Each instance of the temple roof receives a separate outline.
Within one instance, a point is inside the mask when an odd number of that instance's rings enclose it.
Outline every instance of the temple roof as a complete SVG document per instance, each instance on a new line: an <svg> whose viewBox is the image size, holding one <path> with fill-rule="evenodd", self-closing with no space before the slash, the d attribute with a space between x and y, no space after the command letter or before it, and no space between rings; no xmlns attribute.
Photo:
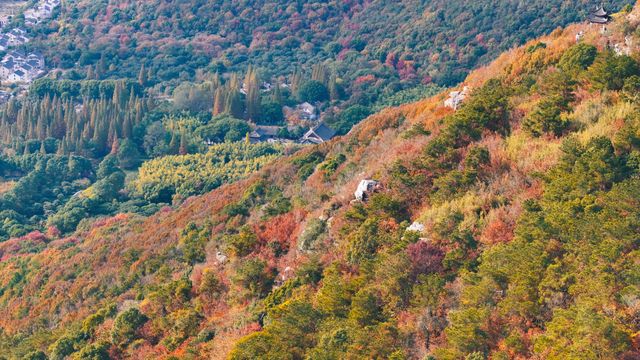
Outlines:
<svg viewBox="0 0 640 360"><path fill-rule="evenodd" d="M605 24L609 22L610 19L609 14L604 8L604 4L602 3L593 10L589 15L588 20L593 23L601 24Z"/></svg>
<svg viewBox="0 0 640 360"><path fill-rule="evenodd" d="M329 140L334 136L336 132L334 130L322 123L313 129L312 131L325 141Z"/></svg>
<svg viewBox="0 0 640 360"><path fill-rule="evenodd" d="M609 14L608 13L604 8L604 5L601 4L601 5L596 8L591 14L598 17L605 17Z"/></svg>
<svg viewBox="0 0 640 360"><path fill-rule="evenodd" d="M609 18L607 17L601 17L593 15L590 15L589 17L589 21L593 23L600 24L605 24L609 22Z"/></svg>
<svg viewBox="0 0 640 360"><path fill-rule="evenodd" d="M327 141L334 137L336 133L334 130L327 126L323 123L322 123L311 129L303 136L303 140L309 140L314 142L312 138L318 138L322 142Z"/></svg>
<svg viewBox="0 0 640 360"><path fill-rule="evenodd" d="M252 137L260 138L265 137L276 137L278 134L281 128L280 126L257 126L253 132L249 135Z"/></svg>

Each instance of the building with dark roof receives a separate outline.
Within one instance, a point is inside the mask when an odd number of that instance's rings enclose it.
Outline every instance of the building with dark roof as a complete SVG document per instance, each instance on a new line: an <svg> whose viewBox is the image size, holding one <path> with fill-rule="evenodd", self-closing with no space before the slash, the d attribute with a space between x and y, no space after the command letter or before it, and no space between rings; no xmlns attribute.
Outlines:
<svg viewBox="0 0 640 360"><path fill-rule="evenodd" d="M29 53L28 55L20 51L11 51L0 61L0 80L10 82L29 82L36 78L44 73L44 58L39 53Z"/></svg>
<svg viewBox="0 0 640 360"><path fill-rule="evenodd" d="M254 130L249 135L251 143L262 142L277 139L280 131L282 127L276 126L256 126Z"/></svg>
<svg viewBox="0 0 640 360"><path fill-rule="evenodd" d="M609 13L605 10L604 5L602 2L601 4L594 9L590 14L588 18L590 23L599 24L607 24L610 20L611 19Z"/></svg>
<svg viewBox="0 0 640 360"><path fill-rule="evenodd" d="M323 143L331 139L335 136L336 132L334 130L323 123L322 123L308 130L301 139L301 143L306 144L318 144Z"/></svg>

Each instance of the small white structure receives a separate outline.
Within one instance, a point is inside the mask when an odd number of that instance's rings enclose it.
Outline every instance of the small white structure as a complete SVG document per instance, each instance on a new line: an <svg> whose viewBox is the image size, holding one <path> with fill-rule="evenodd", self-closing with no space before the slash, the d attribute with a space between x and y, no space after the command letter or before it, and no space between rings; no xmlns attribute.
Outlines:
<svg viewBox="0 0 640 360"><path fill-rule="evenodd" d="M305 102L300 104L299 103L298 107L301 111L309 115L315 114L316 107L311 104L307 102Z"/></svg>
<svg viewBox="0 0 640 360"><path fill-rule="evenodd" d="M317 116L316 111L317 111L316 107L311 104L307 102L305 102L300 104L295 108L297 109L299 113L301 118L306 120L310 120L312 121L317 119Z"/></svg>
<svg viewBox="0 0 640 360"><path fill-rule="evenodd" d="M379 184L380 183L374 180L369 180L365 179L360 182L354 194L357 201L365 201L370 193L374 191Z"/></svg>
<svg viewBox="0 0 640 360"><path fill-rule="evenodd" d="M218 263L222 264L226 263L228 259L226 255L224 255L221 251L217 251L216 255L216 259L218 262Z"/></svg>
<svg viewBox="0 0 640 360"><path fill-rule="evenodd" d="M417 222L413 222L406 230L407 231L412 231L421 233L425 230L425 226L422 224L416 221Z"/></svg>
<svg viewBox="0 0 640 360"><path fill-rule="evenodd" d="M294 276L295 274L292 268L288 266L283 270L283 271L281 274L281 279L283 282L286 281Z"/></svg>
<svg viewBox="0 0 640 360"><path fill-rule="evenodd" d="M274 286L277 288L282 286L288 280L294 277L295 274L292 268L287 266L274 281Z"/></svg>
<svg viewBox="0 0 640 360"><path fill-rule="evenodd" d="M465 99L469 92L469 87L465 86L462 91L456 91L450 92L449 97L449 98L445 100L444 105L446 107L448 107L456 111Z"/></svg>
<svg viewBox="0 0 640 360"><path fill-rule="evenodd" d="M7 42L7 46L17 46L22 45L31 41L26 36L26 30L19 28L15 28L2 35L3 40Z"/></svg>
<svg viewBox="0 0 640 360"><path fill-rule="evenodd" d="M576 42L580 42L584 36L584 31L579 31L576 35Z"/></svg>

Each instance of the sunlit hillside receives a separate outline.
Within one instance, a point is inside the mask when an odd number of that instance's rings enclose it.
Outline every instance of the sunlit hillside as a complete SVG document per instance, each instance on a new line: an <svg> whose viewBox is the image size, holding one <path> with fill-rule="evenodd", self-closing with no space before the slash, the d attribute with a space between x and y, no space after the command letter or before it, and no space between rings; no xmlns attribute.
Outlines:
<svg viewBox="0 0 640 360"><path fill-rule="evenodd" d="M456 110L444 105L450 91L404 106L382 110L355 126L348 134L277 159L249 177L187 200L177 209L165 208L150 217L122 214L95 222L84 221L72 236L35 232L0 244L0 352L9 359L44 354L51 359L154 359L636 359L640 356L639 257L640 203L640 65L638 61L640 7L618 13L604 31L600 25L573 24L506 52L490 64L472 72L456 90L468 87L468 94ZM373 181L359 201L354 193L363 180Z"/></svg>

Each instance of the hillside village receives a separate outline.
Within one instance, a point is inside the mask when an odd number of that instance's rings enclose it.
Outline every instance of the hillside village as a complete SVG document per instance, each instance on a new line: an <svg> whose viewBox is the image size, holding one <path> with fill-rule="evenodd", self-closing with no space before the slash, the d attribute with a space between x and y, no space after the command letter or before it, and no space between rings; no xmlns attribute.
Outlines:
<svg viewBox="0 0 640 360"><path fill-rule="evenodd" d="M296 130L296 128L301 126L309 129L296 141L302 144L319 144L329 140L336 135L336 131L323 123L320 110L318 104L314 105L309 102L305 101L293 106L282 106L282 110L286 124L283 126L261 125L254 125L253 131L249 134L249 138L252 143L264 142L275 143L289 143L296 142L286 135ZM274 85L266 81L262 81L259 87L262 94L268 95L274 91L276 86L285 91L290 89L291 85L286 83ZM248 94L248 86L244 81L239 91L245 98Z"/></svg>
<svg viewBox="0 0 640 360"><path fill-rule="evenodd" d="M5 26L20 10L22 8L28 3L24 0L0 0L0 28Z"/></svg>
<svg viewBox="0 0 640 360"><path fill-rule="evenodd" d="M15 50L7 53L0 62L0 81L4 84L20 84L27 85L37 78L45 74L45 61L43 55L37 52L26 52ZM25 25L29 27L34 26L51 17L53 12L60 4L60 0L42 0L32 7L24 10ZM16 27L0 33L0 51L7 51L12 48L21 46L30 42L30 38L27 30L20 27ZM6 94L1 94L0 99L6 98ZM6 21L10 21L13 16L9 16ZM0 24L4 27L5 23Z"/></svg>
<svg viewBox="0 0 640 360"><path fill-rule="evenodd" d="M29 38L26 35L26 31L21 28L14 28L9 31L1 34L0 35L0 51L4 51L11 47L23 45L29 42Z"/></svg>
<svg viewBox="0 0 640 360"><path fill-rule="evenodd" d="M313 105L308 102L303 102L293 107L283 106L284 119L286 124L282 126L260 125L254 125L254 130L250 133L249 138L252 143L264 142L275 143L290 143L297 142L303 144L319 144L327 141L331 139L336 135L336 131L322 121L321 113L318 106ZM309 129L296 140L291 139L289 135L294 132L300 127Z"/></svg>
<svg viewBox="0 0 640 360"><path fill-rule="evenodd" d="M38 24L44 20L50 18L53 12L60 4L60 0L44 0L40 2L34 7L27 9L24 13L25 21L26 26L33 26Z"/></svg>
<svg viewBox="0 0 640 360"><path fill-rule="evenodd" d="M11 51L4 57L0 63L0 77L4 82L15 83L28 83L45 73L45 61L43 56L37 52L25 53L16 49L15 51Z"/></svg>

